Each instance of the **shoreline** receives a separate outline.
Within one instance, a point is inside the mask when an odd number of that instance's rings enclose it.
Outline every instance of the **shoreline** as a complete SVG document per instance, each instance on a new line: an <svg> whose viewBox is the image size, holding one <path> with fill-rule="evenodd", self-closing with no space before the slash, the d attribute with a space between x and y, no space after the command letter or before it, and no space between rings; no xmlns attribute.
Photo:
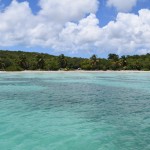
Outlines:
<svg viewBox="0 0 150 150"><path fill-rule="evenodd" d="M0 71L0 73L150 73L150 71L145 71L131 70L116 70L118 71L110 70L105 71L101 70L99 70L93 71L95 70L91 71L93 70L74 70L70 71L72 70L68 71L59 70L57 71L44 71L34 70L36 71L32 70L26 70L24 71Z"/></svg>

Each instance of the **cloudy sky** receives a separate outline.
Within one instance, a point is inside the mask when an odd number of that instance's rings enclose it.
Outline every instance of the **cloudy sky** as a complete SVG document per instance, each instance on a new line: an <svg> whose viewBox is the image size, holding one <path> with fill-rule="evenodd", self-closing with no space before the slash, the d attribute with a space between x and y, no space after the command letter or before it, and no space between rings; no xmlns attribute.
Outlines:
<svg viewBox="0 0 150 150"><path fill-rule="evenodd" d="M0 0L0 49L34 51L48 53L58 55L62 53L69 56L75 56L88 57L95 53L100 57L106 57L110 53L115 53L121 55L145 54L150 52L150 0Z"/></svg>

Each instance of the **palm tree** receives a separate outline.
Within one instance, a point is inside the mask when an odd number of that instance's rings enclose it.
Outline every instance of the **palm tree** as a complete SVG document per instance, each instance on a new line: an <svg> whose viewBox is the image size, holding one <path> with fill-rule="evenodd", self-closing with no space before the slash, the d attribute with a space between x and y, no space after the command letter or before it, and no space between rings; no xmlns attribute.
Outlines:
<svg viewBox="0 0 150 150"><path fill-rule="evenodd" d="M119 56L115 54L109 54L108 57L108 59L114 61L118 61L119 60Z"/></svg>
<svg viewBox="0 0 150 150"><path fill-rule="evenodd" d="M65 54L60 54L62 55L59 55L58 59L60 68L66 68L67 66L67 60L64 55Z"/></svg>
<svg viewBox="0 0 150 150"><path fill-rule="evenodd" d="M126 68L127 64L127 61L126 56L122 56L120 60L121 67L123 67L123 69Z"/></svg>
<svg viewBox="0 0 150 150"><path fill-rule="evenodd" d="M90 59L91 61L91 65L92 69L95 69L93 70L97 69L98 62L97 57L95 54L93 55L92 55Z"/></svg>

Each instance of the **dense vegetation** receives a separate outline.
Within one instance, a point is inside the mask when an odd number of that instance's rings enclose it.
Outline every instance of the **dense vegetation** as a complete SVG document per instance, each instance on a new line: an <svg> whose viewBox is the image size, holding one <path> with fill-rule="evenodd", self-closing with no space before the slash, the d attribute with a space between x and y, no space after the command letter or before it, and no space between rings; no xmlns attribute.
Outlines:
<svg viewBox="0 0 150 150"><path fill-rule="evenodd" d="M80 68L84 70L146 70L144 71L150 70L150 54L143 55L125 56L119 57L118 55L114 54L109 54L107 59L101 58L97 58L96 54L90 57L92 58L86 59L88 58L67 57L62 54L59 56L55 56L47 54L30 52L14 51L6 51L0 50L0 70L3 71L3 70L8 71L12 71L33 70L61 70L59 69L66 70L75 70Z"/></svg>

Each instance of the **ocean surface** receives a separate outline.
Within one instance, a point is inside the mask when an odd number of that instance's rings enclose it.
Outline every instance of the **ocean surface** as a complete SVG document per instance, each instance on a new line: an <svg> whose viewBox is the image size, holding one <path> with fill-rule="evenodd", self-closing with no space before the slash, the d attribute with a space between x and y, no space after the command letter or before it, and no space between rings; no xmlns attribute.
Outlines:
<svg viewBox="0 0 150 150"><path fill-rule="evenodd" d="M150 73L102 73L76 73L68 72L64 73L60 72L55 72L51 73L0 73L0 150L150 150Z"/></svg>

